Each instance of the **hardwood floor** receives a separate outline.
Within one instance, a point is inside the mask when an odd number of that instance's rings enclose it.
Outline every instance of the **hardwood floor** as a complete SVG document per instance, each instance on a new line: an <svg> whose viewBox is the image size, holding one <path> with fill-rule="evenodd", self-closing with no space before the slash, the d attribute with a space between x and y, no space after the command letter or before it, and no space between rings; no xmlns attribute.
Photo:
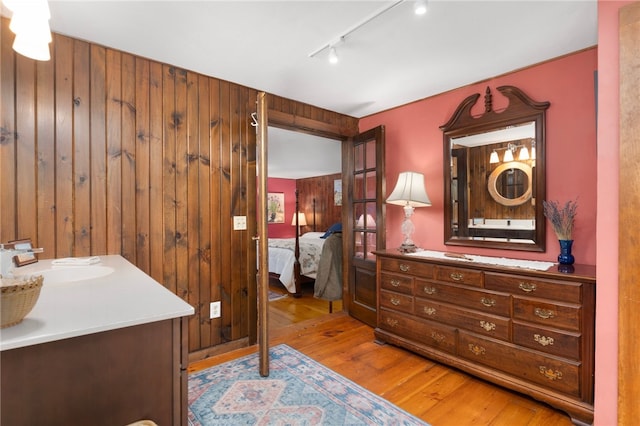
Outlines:
<svg viewBox="0 0 640 426"><path fill-rule="evenodd" d="M389 345L380 345L374 342L373 329L342 312L342 304L334 302L334 313L328 314L328 302L313 299L312 289L303 291L302 298L287 297L270 303L270 346L285 343L434 426L491 425L495 426L542 425L564 426L573 424L566 414L522 395L504 389L475 378L460 371L443 366L405 350ZM189 367L189 372L196 371L257 351L257 347L251 346L192 363Z"/></svg>

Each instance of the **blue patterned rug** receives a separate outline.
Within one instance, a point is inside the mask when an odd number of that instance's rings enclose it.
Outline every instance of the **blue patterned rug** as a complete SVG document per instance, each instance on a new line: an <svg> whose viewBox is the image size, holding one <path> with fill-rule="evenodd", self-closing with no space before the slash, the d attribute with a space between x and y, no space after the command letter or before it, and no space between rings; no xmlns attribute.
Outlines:
<svg viewBox="0 0 640 426"><path fill-rule="evenodd" d="M194 373L189 375L189 426L236 425L423 425L427 424L385 400L286 345L282 344L270 349L270 377L260 377L259 372L259 359L257 353Z"/></svg>

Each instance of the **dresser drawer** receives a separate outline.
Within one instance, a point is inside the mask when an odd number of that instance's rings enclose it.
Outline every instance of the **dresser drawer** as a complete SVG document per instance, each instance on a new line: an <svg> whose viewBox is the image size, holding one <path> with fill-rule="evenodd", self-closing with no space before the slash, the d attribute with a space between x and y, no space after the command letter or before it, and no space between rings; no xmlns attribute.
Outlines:
<svg viewBox="0 0 640 426"><path fill-rule="evenodd" d="M399 313L381 309L378 316L378 327L394 334L438 349L451 354L455 354L456 348L456 332L454 328L428 321L417 320Z"/></svg>
<svg viewBox="0 0 640 426"><path fill-rule="evenodd" d="M573 303L581 303L582 299L581 295L583 285L580 283L555 281L522 276L486 272L484 278L484 285L486 289L511 293L515 295L526 296L549 299Z"/></svg>
<svg viewBox="0 0 640 426"><path fill-rule="evenodd" d="M415 279L414 283L415 289L414 295L428 299L452 303L488 313L496 315L509 316L511 311L511 300L510 295L502 293L479 290L457 285L440 283L419 279Z"/></svg>
<svg viewBox="0 0 640 426"><path fill-rule="evenodd" d="M577 360L579 360L581 355L580 351L581 345L581 333L564 332L554 329L549 329L524 323L514 321L513 326L513 343L547 353Z"/></svg>
<svg viewBox="0 0 640 426"><path fill-rule="evenodd" d="M513 302L513 315L514 319L519 319L543 325L547 327L560 328L568 330L580 331L581 325L581 316L582 310L579 305L554 303L545 300L529 299L514 297Z"/></svg>
<svg viewBox="0 0 640 426"><path fill-rule="evenodd" d="M464 309L451 305L439 303L416 297L415 300L415 313L420 317L483 334L505 340L509 340L510 322L508 318L484 314L477 312Z"/></svg>
<svg viewBox="0 0 640 426"><path fill-rule="evenodd" d="M414 300L412 296L403 294L384 290L380 290L380 298L379 302L381 307L385 307L394 310L409 313L413 313Z"/></svg>
<svg viewBox="0 0 640 426"><path fill-rule="evenodd" d="M566 394L578 397L580 396L580 363L549 356L510 344L460 331L459 336L459 355L474 362L483 364L509 374Z"/></svg>
<svg viewBox="0 0 640 426"><path fill-rule="evenodd" d="M429 278L433 276L433 265L414 261L386 258L380 258L381 266L381 270L392 272L412 275Z"/></svg>
<svg viewBox="0 0 640 426"><path fill-rule="evenodd" d="M482 287L483 279L483 274L481 271L462 268L441 266L436 266L436 280L479 287Z"/></svg>
<svg viewBox="0 0 640 426"><path fill-rule="evenodd" d="M412 294L413 288L413 278L411 277L381 272L380 277L380 282L381 288L407 294Z"/></svg>

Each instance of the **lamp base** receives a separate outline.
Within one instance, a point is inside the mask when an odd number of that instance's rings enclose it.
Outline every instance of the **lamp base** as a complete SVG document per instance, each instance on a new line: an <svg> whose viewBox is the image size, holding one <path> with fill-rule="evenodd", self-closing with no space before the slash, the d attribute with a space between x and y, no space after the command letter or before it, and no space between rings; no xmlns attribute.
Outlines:
<svg viewBox="0 0 640 426"><path fill-rule="evenodd" d="M399 252L404 253L413 253L417 251L418 247L414 244L407 244L403 243L398 249Z"/></svg>

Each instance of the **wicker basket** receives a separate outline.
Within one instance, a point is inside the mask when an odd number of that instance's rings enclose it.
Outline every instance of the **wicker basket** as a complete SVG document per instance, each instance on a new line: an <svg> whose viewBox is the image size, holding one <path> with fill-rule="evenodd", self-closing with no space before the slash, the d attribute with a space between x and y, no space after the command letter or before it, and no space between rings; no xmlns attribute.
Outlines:
<svg viewBox="0 0 640 426"><path fill-rule="evenodd" d="M35 305L39 297L43 281L43 276L40 275L22 278L0 278L0 328L3 328L19 324Z"/></svg>

